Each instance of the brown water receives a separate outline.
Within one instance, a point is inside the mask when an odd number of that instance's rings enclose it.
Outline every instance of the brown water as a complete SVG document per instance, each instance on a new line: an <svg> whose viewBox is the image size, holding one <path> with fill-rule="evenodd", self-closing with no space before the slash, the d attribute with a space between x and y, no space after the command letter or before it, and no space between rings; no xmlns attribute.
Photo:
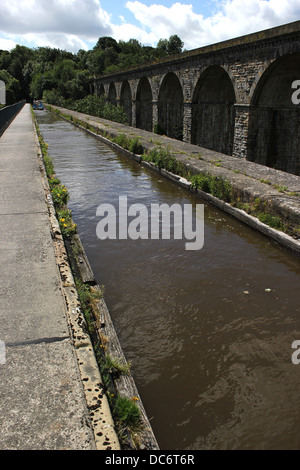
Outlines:
<svg viewBox="0 0 300 470"><path fill-rule="evenodd" d="M69 205L98 283L106 285L105 298L127 360L132 360L132 372L161 449L300 449L299 425L300 419L300 366L291 364L292 342L300 339L300 308L299 304L300 264L299 259L271 241L213 207L205 203L205 246L200 252L185 252L183 241L129 241L99 241L96 236L96 226L100 219L96 215L96 208L103 203L118 205L119 195L128 195L129 204L138 202L149 206L153 203L182 204L201 202L186 192L136 163L116 154L113 150L64 121L45 112L37 113L40 127L59 177L69 190L71 197Z"/></svg>

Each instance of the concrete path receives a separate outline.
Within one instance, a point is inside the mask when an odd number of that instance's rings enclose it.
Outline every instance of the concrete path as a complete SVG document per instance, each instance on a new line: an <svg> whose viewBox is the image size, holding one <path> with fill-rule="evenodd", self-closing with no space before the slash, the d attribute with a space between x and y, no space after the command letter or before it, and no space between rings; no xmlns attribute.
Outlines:
<svg viewBox="0 0 300 470"><path fill-rule="evenodd" d="M66 313L66 307L61 288L61 282L50 231L49 217L38 159L31 114L29 104L25 106L0 139L0 258L1 262L0 277L0 449L26 450L65 449L91 450L97 447L72 339L70 335Z"/></svg>

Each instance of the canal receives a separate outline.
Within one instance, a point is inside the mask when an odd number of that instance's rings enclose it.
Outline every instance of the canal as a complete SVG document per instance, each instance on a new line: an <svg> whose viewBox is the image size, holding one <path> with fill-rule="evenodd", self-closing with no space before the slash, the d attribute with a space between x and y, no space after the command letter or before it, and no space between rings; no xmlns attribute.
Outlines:
<svg viewBox="0 0 300 470"><path fill-rule="evenodd" d="M99 204L108 203L118 207L119 196L127 195L129 204L200 204L194 196L126 157L119 155L109 147L65 121L45 111L36 114L44 140L49 144L49 153L53 160L57 175L70 191L69 205L98 284L105 284L105 298L126 358L132 362L132 372L153 429L161 449L300 449L299 425L300 367L291 362L293 340L300 340L300 259L265 237L215 208L205 203L205 244L201 251L186 251L182 240L98 240L95 230L100 219L95 215Z"/></svg>

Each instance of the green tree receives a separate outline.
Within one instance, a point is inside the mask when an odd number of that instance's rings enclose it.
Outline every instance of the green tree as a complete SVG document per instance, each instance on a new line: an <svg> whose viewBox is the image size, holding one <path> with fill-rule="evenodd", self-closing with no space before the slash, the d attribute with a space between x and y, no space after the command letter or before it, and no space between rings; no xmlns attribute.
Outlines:
<svg viewBox="0 0 300 470"><path fill-rule="evenodd" d="M184 46L184 42L176 35L171 35L168 42L168 50L167 48L168 55L177 54L182 52Z"/></svg>

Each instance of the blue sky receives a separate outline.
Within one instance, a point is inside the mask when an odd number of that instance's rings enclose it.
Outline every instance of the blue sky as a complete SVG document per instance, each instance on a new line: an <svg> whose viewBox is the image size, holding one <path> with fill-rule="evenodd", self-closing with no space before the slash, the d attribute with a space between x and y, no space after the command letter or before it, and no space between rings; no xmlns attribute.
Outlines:
<svg viewBox="0 0 300 470"><path fill-rule="evenodd" d="M138 24L133 14L131 13L128 14L128 10L126 7L127 0L114 0L112 3L112 0L102 0L101 4L104 9L111 12L112 16L112 20L117 23L119 21L119 15L121 15L128 19L128 21ZM199 0L197 1L182 1L179 3L187 5L192 4L195 13L203 14L206 18L211 14L215 7L216 2L208 0L203 1ZM152 0L146 0L141 3L149 6L155 3L165 5L168 9L177 1L169 0L165 0L156 2Z"/></svg>
<svg viewBox="0 0 300 470"><path fill-rule="evenodd" d="M96 43L99 37L110 36L118 40L138 39L144 45L156 45L159 39L176 34L183 40L187 50L199 47L291 22L300 19L300 0L200 0L194 1L180 0L33 0L1 0L0 11L0 49L12 49L17 43L31 47L48 46L76 52L80 49L90 50Z"/></svg>

